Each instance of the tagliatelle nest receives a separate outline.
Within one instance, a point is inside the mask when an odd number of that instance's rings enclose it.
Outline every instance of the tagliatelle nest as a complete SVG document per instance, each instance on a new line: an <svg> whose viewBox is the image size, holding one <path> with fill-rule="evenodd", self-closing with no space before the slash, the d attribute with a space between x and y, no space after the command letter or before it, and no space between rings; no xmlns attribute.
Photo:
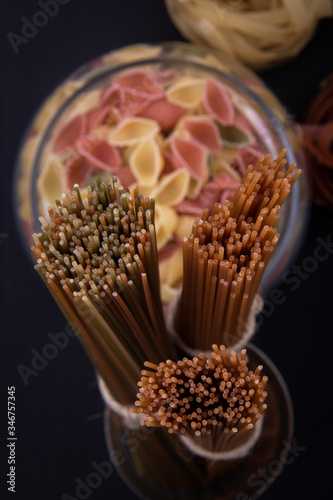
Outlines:
<svg viewBox="0 0 333 500"><path fill-rule="evenodd" d="M196 43L204 44L211 48L217 49L257 70L264 69L284 62L296 56L312 37L320 19L332 16L333 12L331 1L325 0L319 0L315 2L310 0L195 0L166 0L166 5L171 18L181 33L189 40Z"/></svg>

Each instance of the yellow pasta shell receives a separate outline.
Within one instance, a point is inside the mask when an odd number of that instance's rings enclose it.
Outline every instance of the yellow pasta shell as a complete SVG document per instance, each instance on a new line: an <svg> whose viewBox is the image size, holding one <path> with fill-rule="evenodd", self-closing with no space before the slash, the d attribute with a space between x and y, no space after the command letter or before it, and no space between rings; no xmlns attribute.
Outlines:
<svg viewBox="0 0 333 500"><path fill-rule="evenodd" d="M164 304L167 304L171 302L179 293L179 287L174 287L166 282L161 281L161 284L160 289L161 295L161 299Z"/></svg>
<svg viewBox="0 0 333 500"><path fill-rule="evenodd" d="M205 81L203 79L195 78L186 78L169 87L166 93L167 99L174 104L187 109L192 109L198 106L202 102L203 90Z"/></svg>
<svg viewBox="0 0 333 500"><path fill-rule="evenodd" d="M168 205L175 205L181 202L185 197L187 193L189 185L190 179L190 174L186 169L182 168L178 169L171 173L163 176L153 191L153 195L156 199L157 203Z"/></svg>
<svg viewBox="0 0 333 500"><path fill-rule="evenodd" d="M168 241L172 239L177 223L178 218L176 212L169 206L156 203L155 208L155 223L157 244L159 248L164 246Z"/></svg>
<svg viewBox="0 0 333 500"><path fill-rule="evenodd" d="M175 235L181 238L188 235L192 232L192 228L195 218L193 215L189 215L185 214L186 215L178 215L178 221L177 226L175 230Z"/></svg>
<svg viewBox="0 0 333 500"><path fill-rule="evenodd" d="M169 303L173 299L178 292L182 280L183 274L183 258L182 247L178 248L169 259L166 259L159 264L161 286L162 302Z"/></svg>
<svg viewBox="0 0 333 500"><path fill-rule="evenodd" d="M100 100L100 93L101 95L100 89L95 89L97 90L92 90L81 94L79 99L75 107L75 115L78 114L83 114L95 109L98 107Z"/></svg>
<svg viewBox="0 0 333 500"><path fill-rule="evenodd" d="M206 179L195 179L191 178L189 183L187 195L189 199L195 199L199 194L202 188L205 183Z"/></svg>
<svg viewBox="0 0 333 500"><path fill-rule="evenodd" d="M42 171L40 176L38 180L38 188L41 194L41 198L45 200L49 205L53 206L56 199L59 199L60 195L64 191L65 187L62 181L62 177L63 165L57 157L51 157L45 167Z"/></svg>
<svg viewBox="0 0 333 500"><path fill-rule="evenodd" d="M116 146L126 146L135 144L139 142L144 139L153 138L159 132L160 128L157 122L153 120L145 118L135 117L130 117L120 122L108 135L108 139L110 143Z"/></svg>
<svg viewBox="0 0 333 500"><path fill-rule="evenodd" d="M132 184L128 187L128 188L132 196L134 197L135 191L136 188L138 187L140 195L144 196L142 197L147 197L151 198L153 197L153 193L152 192L153 188L150 186L141 186L136 182Z"/></svg>
<svg viewBox="0 0 333 500"><path fill-rule="evenodd" d="M157 141L154 139L144 139L137 145L131 153L129 160L129 165L140 186L152 186L156 184L163 165L163 161Z"/></svg>
<svg viewBox="0 0 333 500"><path fill-rule="evenodd" d="M216 175L222 172L226 172L228 173L240 181L241 180L241 176L235 169L231 167L229 159L231 157L233 161L236 157L236 153L232 153L232 157L231 155L225 155L225 150L223 150L223 153L213 158L213 171L214 175Z"/></svg>

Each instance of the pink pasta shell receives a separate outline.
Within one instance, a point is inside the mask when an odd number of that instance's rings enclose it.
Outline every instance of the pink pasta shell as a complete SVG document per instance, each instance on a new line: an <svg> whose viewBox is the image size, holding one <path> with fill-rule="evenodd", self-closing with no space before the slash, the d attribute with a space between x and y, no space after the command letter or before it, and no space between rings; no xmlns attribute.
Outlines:
<svg viewBox="0 0 333 500"><path fill-rule="evenodd" d="M147 71L139 69L125 71L115 77L114 80L115 86L119 89L123 96L122 100L119 107L122 117L137 116L147 107L150 101L163 97L164 93L164 89L155 76Z"/></svg>
<svg viewBox="0 0 333 500"><path fill-rule="evenodd" d="M182 167L179 161L177 161L177 160L173 154L165 150L161 150L162 157L164 162L163 167L163 172L162 170L163 175L171 173L177 169Z"/></svg>
<svg viewBox="0 0 333 500"><path fill-rule="evenodd" d="M118 149L112 145L106 140L104 138L94 137L83 137L76 143L78 153L82 156L97 170L108 170L113 172L114 168L121 165L121 157Z"/></svg>
<svg viewBox="0 0 333 500"><path fill-rule="evenodd" d="M203 209L204 208L200 206L196 203L189 200L184 200L178 204L174 207L177 213L181 214L182 215L190 215L194 217L201 217Z"/></svg>
<svg viewBox="0 0 333 500"><path fill-rule="evenodd" d="M224 203L227 200L232 200L233 196L234 196L236 189L225 189L222 194L220 199L220 203Z"/></svg>
<svg viewBox="0 0 333 500"><path fill-rule="evenodd" d="M129 167L127 166L123 166L121 167L117 167L113 169L113 174L117 177L121 184L125 189L137 182L136 181L136 178Z"/></svg>
<svg viewBox="0 0 333 500"><path fill-rule="evenodd" d="M233 192L238 188L239 182L236 178L225 172L222 172L215 177L209 182L204 185L195 201L199 206L203 208L207 208L211 211L217 201L220 203L224 192L228 190L228 193Z"/></svg>
<svg viewBox="0 0 333 500"><path fill-rule="evenodd" d="M101 124L109 114L111 112L112 106L108 105L103 105L90 111L86 113L87 125L87 133L89 133L90 132Z"/></svg>
<svg viewBox="0 0 333 500"><path fill-rule="evenodd" d="M192 137L209 150L216 153L221 150L222 144L218 128L216 124L213 120L207 118L199 117L190 117L183 120L182 124L185 129L189 132Z"/></svg>
<svg viewBox="0 0 333 500"><path fill-rule="evenodd" d="M146 97L132 89L127 89L124 93L125 98L119 109L121 114L122 119L127 118L133 116L140 116L140 115L150 103L150 99Z"/></svg>
<svg viewBox="0 0 333 500"><path fill-rule="evenodd" d="M65 178L65 184L67 188L72 189L74 184L78 184L80 187L84 186L93 173L93 168L87 159L78 154L76 154L69 159L65 164L65 170L64 168Z"/></svg>
<svg viewBox="0 0 333 500"><path fill-rule="evenodd" d="M177 249L181 248L182 246L182 240L180 239L175 238L175 239L162 247L158 250L158 258L159 262L162 262L166 260L170 259Z"/></svg>
<svg viewBox="0 0 333 500"><path fill-rule="evenodd" d="M175 136L171 141L171 146L172 152L175 158L180 165L188 170L190 174L194 179L201 180L206 176L207 170L206 153L204 148L196 141L192 139L186 139L179 136Z"/></svg>
<svg viewBox="0 0 333 500"><path fill-rule="evenodd" d="M106 106L108 106L120 108L122 105L124 100L124 96L122 91L118 85L112 85L102 90L100 97L101 105Z"/></svg>
<svg viewBox="0 0 333 500"><path fill-rule="evenodd" d="M73 117L60 126L53 141L52 150L55 153L59 153L65 150L73 147L77 139L85 134L87 129L87 119L86 115L81 114Z"/></svg>
<svg viewBox="0 0 333 500"><path fill-rule="evenodd" d="M255 165L260 158L266 154L263 151L253 147L245 147L241 148L237 151L236 158L236 165L235 165L241 174L244 175L247 169L250 164Z"/></svg>
<svg viewBox="0 0 333 500"><path fill-rule="evenodd" d="M124 71L118 75L114 78L114 82L127 91L131 90L132 95L137 94L135 95L141 96L147 98L153 98L160 97L164 94L164 90L157 80L152 74L147 71L139 69L132 70Z"/></svg>
<svg viewBox="0 0 333 500"><path fill-rule="evenodd" d="M240 114L236 114L234 121L234 125L244 132L248 135L252 143L253 143L257 140L256 139L253 133L253 127L246 118L246 117Z"/></svg>
<svg viewBox="0 0 333 500"><path fill-rule="evenodd" d="M211 78L206 80L204 87L203 96L203 104L206 111L211 115L220 123L223 125L233 124L235 116L234 106L230 97L228 93L222 85L216 79Z"/></svg>
<svg viewBox="0 0 333 500"><path fill-rule="evenodd" d="M162 130L166 131L170 130L175 126L178 121L186 112L186 110L168 101L164 98L152 101L141 111L140 116L147 118L152 119L158 122Z"/></svg>

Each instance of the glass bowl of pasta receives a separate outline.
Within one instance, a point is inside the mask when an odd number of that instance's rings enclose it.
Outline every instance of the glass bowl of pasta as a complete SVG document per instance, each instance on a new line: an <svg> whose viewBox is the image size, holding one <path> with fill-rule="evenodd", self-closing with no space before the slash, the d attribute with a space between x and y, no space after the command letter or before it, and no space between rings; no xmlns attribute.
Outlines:
<svg viewBox="0 0 333 500"><path fill-rule="evenodd" d="M30 125L19 154L16 173L16 208L21 231L29 247L40 216L48 220L48 210L65 191L78 184L83 197L88 197L88 186L99 179L109 185L115 175L124 187L132 191L137 185L143 196L155 197L156 209L155 220L159 257L162 298L167 303L175 296L182 282L182 238L190 233L194 218L201 216L203 210L232 197L248 165L267 153L275 157L286 147L288 164L295 162L303 171L300 181L288 198L281 211L278 229L281 237L263 280L264 291L276 284L293 260L300 245L307 220L309 193L308 177L294 125L281 104L258 77L249 69L223 55L189 43L170 42L156 45L134 45L113 51L85 65L68 77L44 102Z"/></svg>

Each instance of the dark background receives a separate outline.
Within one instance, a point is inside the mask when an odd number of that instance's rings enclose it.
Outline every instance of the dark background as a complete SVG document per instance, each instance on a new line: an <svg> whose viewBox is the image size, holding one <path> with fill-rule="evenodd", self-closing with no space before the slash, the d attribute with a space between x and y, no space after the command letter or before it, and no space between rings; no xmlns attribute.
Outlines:
<svg viewBox="0 0 333 500"><path fill-rule="evenodd" d="M182 39L168 16L162 0L84 1L72 0L59 7L59 12L26 44L21 44L16 55L7 37L8 32L21 34L23 16L31 19L40 8L37 1L1 1L1 107L1 220L0 224L1 294L1 457L1 498L56 500L66 493L75 497L76 477L84 481L93 470L92 463L108 460L103 427L103 403L99 395L93 370L76 338L71 338L67 347L36 376L31 376L26 387L16 368L20 364L30 366L33 348L40 352L48 340L47 334L63 331L66 322L35 271L31 259L22 244L13 215L13 174L16 155L25 130L41 102L68 74L85 62L111 50L128 44ZM286 284L279 287L287 298L262 325L254 341L278 366L289 387L295 411L295 438L298 446L305 448L292 464L285 466L284 471L263 495L263 500L324 498L328 495L332 462L332 356L329 350L332 332L332 297L331 288L333 256L330 256L293 291ZM301 122L307 105L322 79L333 70L333 19L321 21L315 37L295 60L261 76L297 121ZM16 386L16 494L6 491L7 453L5 440L7 435L6 415L7 386ZM332 233L332 213L327 209L313 206L306 235L296 263L301 266L305 258L312 256L319 236L326 241ZM132 499L137 498L115 472L88 496L93 500Z"/></svg>

